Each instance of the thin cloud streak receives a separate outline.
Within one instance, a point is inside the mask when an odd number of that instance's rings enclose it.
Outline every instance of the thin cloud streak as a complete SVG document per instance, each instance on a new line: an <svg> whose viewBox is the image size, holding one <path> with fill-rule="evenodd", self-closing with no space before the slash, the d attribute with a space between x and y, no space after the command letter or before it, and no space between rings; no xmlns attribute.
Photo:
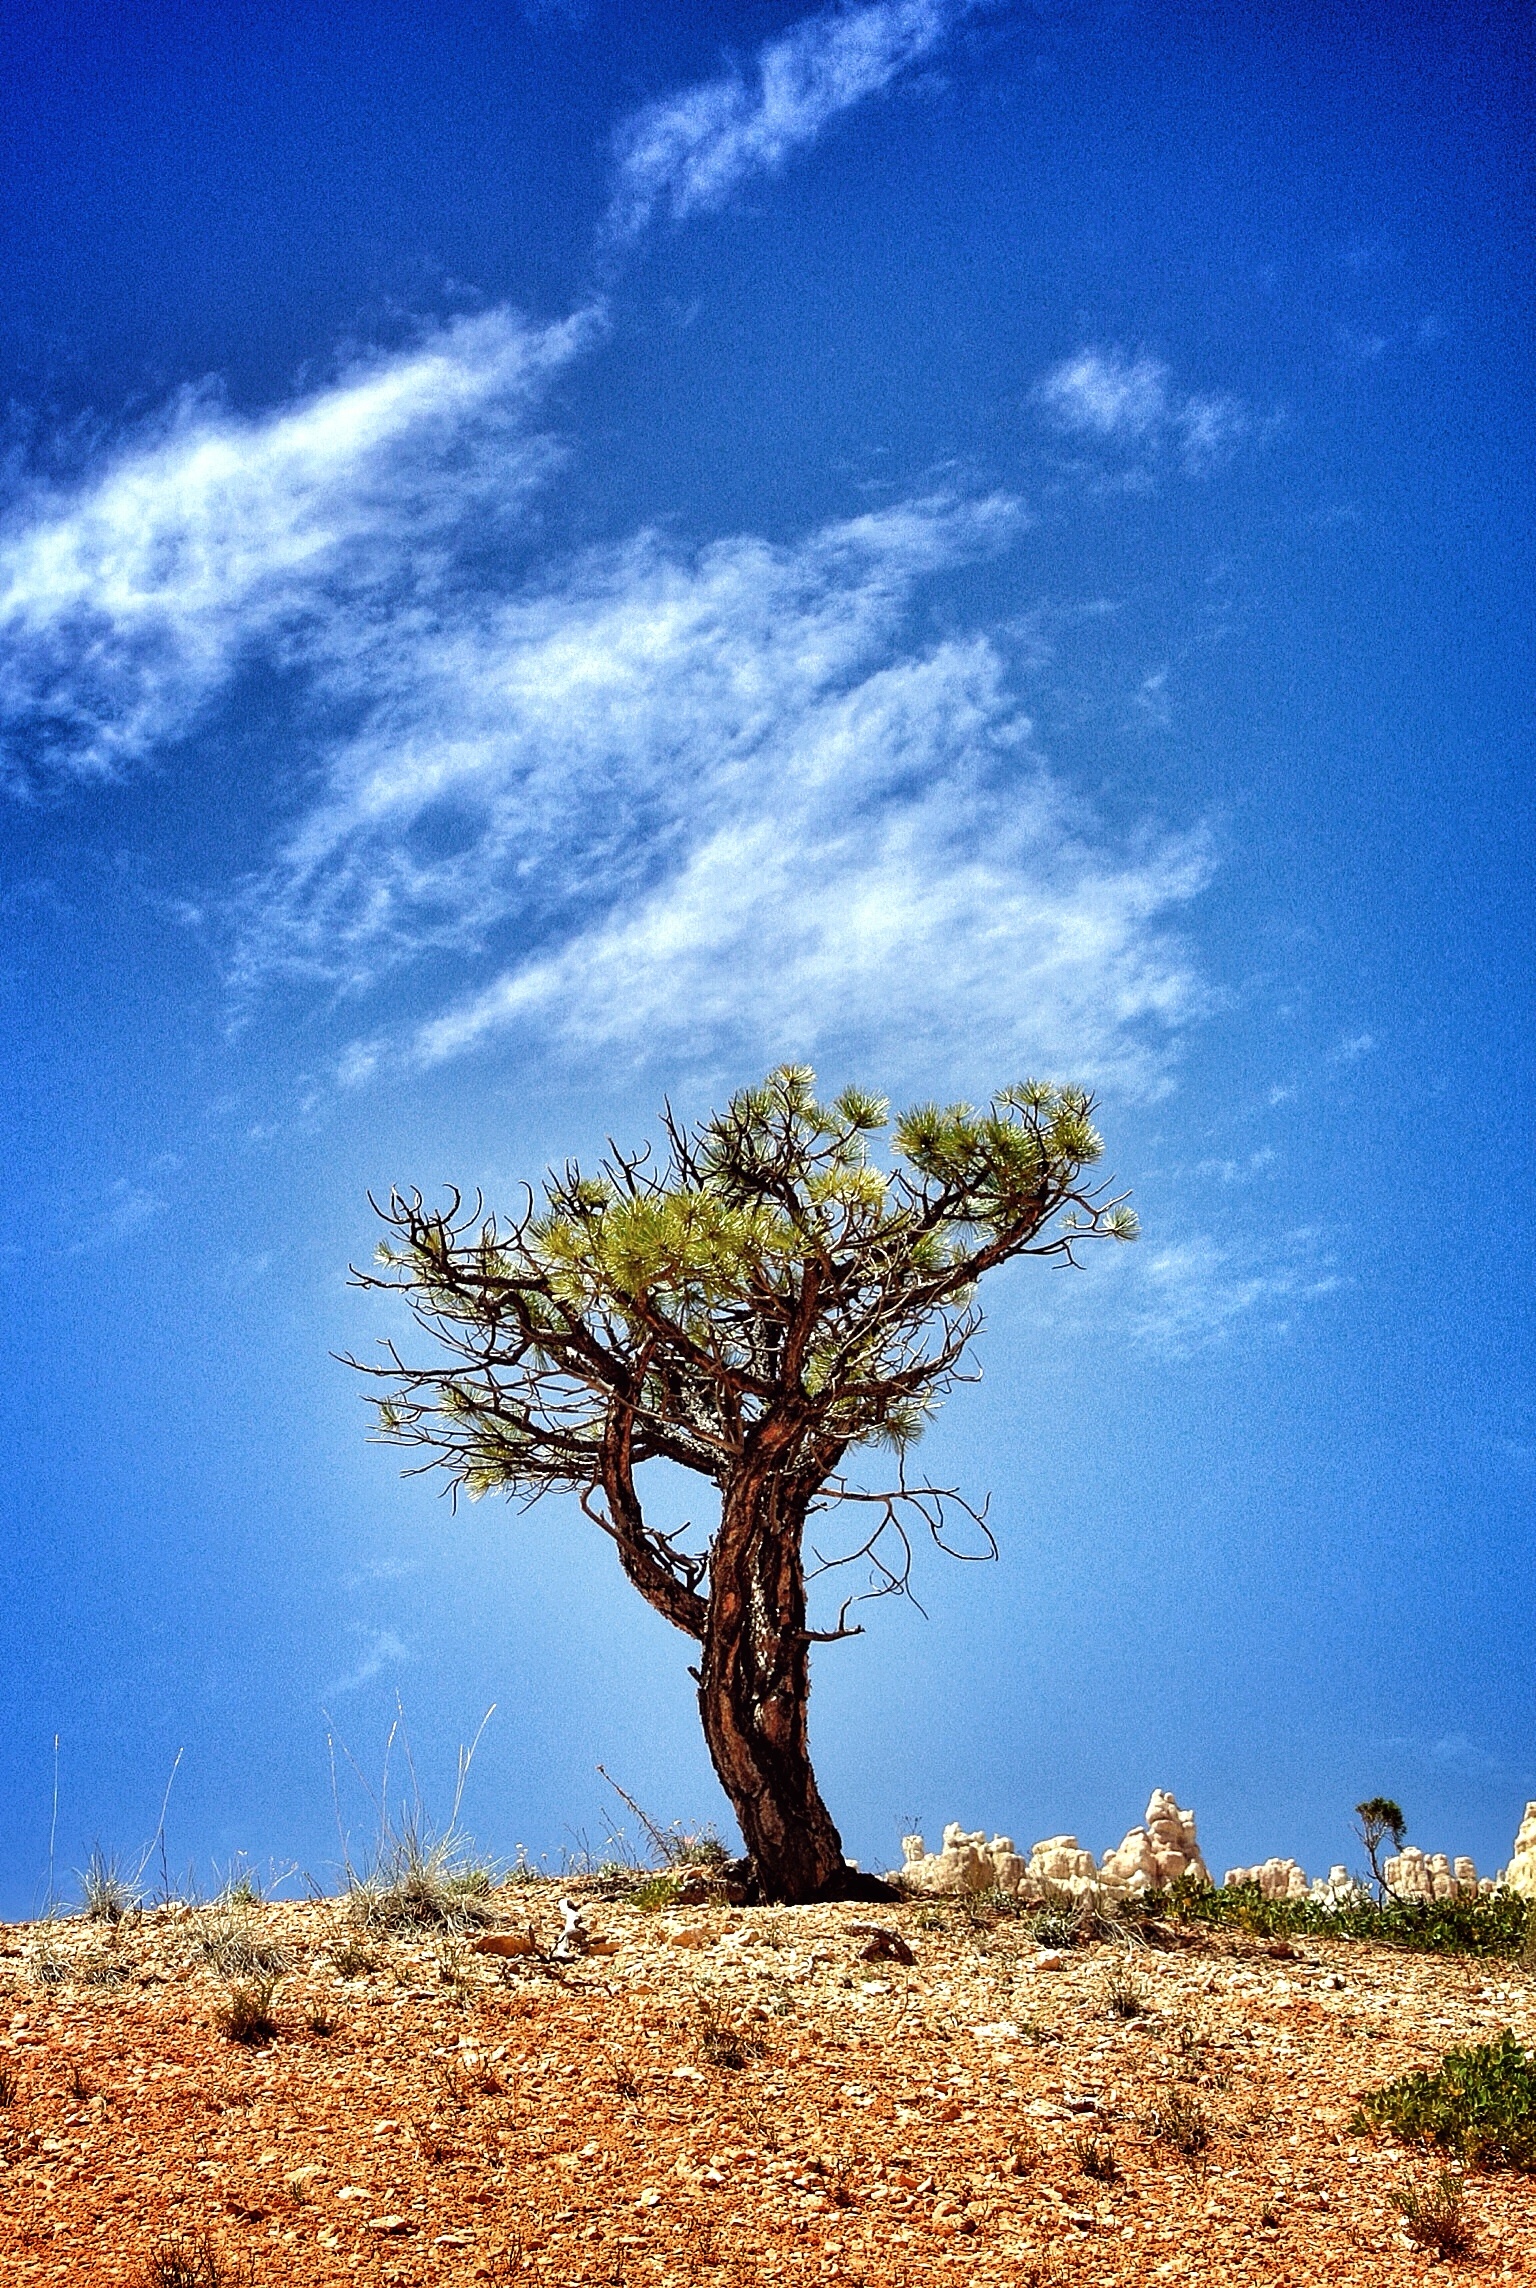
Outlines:
<svg viewBox="0 0 1536 2288"><path fill-rule="evenodd" d="M644 533L621 545L527 563L502 540L559 456L535 428L540 391L595 331L590 316L540 331L502 312L451 327L259 422L184 408L63 501L31 502L0 545L0 596L12 642L0 713L18 770L50 726L56 766L89 779L155 763L194 731L217 732L219 698L249 663L279 671L314 791L264 867L230 898L232 986L247 1003L284 977L364 998L430 954L454 956L462 979L447 1006L410 1024L384 1007L335 1065L336 1085L356 1089L394 1062L434 1065L518 1033L558 1052L615 1046L634 1059L841 1053L940 1085L979 1039L990 1057L1155 1094L1166 1082L1170 1039L1203 1005L1202 987L1167 924L1208 878L1210 855L1197 837L1112 848L1048 772L994 634L918 641L912 619L924 583L1018 542L1027 522L1009 499L923 498L827 526L786 547L743 534L687 552Z"/></svg>
<svg viewBox="0 0 1536 2288"><path fill-rule="evenodd" d="M540 330L499 311L446 325L406 352L364 363L332 387L261 419L239 419L198 391L182 392L162 420L69 491L33 489L12 503L0 527L0 782L17 792L59 774L90 780L113 779L187 732L258 642L289 664L334 647L335 600L414 587L431 578L444 526L462 522L472 492L485 514L505 513L548 469L550 445L519 432L528 404L599 323L588 313ZM483 449L467 466L463 449L478 433Z"/></svg>
<svg viewBox="0 0 1536 2288"><path fill-rule="evenodd" d="M828 11L803 21L759 49L751 77L735 73L679 91L646 106L622 125L615 138L617 181L608 224L615 238L633 240L660 214L676 221L723 206L743 181L778 171L794 152L810 144L840 115L888 88L904 71L931 55L984 0L878 0L878 4Z"/></svg>

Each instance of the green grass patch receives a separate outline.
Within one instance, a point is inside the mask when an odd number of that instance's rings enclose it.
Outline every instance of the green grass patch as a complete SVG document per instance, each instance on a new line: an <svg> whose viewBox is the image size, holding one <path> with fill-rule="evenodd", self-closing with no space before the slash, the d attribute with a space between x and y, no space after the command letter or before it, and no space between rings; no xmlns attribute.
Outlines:
<svg viewBox="0 0 1536 2288"><path fill-rule="evenodd" d="M649 1912L660 1911L674 1905L681 1885L678 1876L670 1873L658 1873L643 1880L626 1895L625 1904Z"/></svg>
<svg viewBox="0 0 1536 2288"><path fill-rule="evenodd" d="M1536 2059L1507 2031L1494 2042L1448 2053L1437 2070L1411 2073L1371 2094L1362 2104L1359 2115L1366 2126L1437 2147L1479 2167L1505 2166L1536 2173Z"/></svg>
<svg viewBox="0 0 1536 2288"><path fill-rule="evenodd" d="M1256 1936L1352 1939L1411 1951L1484 1956L1517 1956L1536 1943L1536 1913L1530 1903L1511 1893L1422 1904L1410 1901L1357 1899L1333 1908L1311 1899L1269 1899L1253 1884L1205 1890L1181 1883L1165 1894L1149 1895L1139 1906L1143 1913L1186 1923L1235 1928Z"/></svg>

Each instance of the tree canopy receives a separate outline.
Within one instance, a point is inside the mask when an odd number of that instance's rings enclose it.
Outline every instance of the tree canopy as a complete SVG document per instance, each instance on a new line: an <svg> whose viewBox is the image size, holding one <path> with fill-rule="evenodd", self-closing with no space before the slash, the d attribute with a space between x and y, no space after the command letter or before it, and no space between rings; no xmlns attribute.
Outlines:
<svg viewBox="0 0 1536 2288"><path fill-rule="evenodd" d="M567 1488L615 1544L626 1575L656 1609L706 1648L698 1676L706 1735L765 1895L808 1896L837 1880L842 1848L813 1784L805 1741L809 1683L803 1536L811 1513L839 1505L871 1524L834 1563L869 1561L869 1594L907 1588L914 1522L942 1543L952 1509L983 1522L956 1490L908 1482L906 1453L957 1376L979 1325L977 1282L1021 1254L1071 1262L1087 1240L1136 1236L1128 1204L1084 1180L1102 1154L1086 1092L1032 1081L998 1091L987 1107L920 1105L891 1119L886 1101L853 1087L822 1105L808 1067L784 1066L690 1129L666 1109L660 1147L610 1148L593 1170L567 1162L508 1220L453 1191L434 1209L419 1191L395 1191L379 1210L389 1231L363 1284L401 1292L437 1354L418 1365L387 1344L378 1419L384 1439L428 1449L426 1467L473 1496L499 1490L527 1501ZM719 1495L719 1518L702 1549L648 1521L635 1473L651 1460L668 1460L711 1481ZM878 1444L894 1452L895 1485L853 1486L842 1473L849 1454ZM848 1601L831 1636L847 1635Z"/></svg>

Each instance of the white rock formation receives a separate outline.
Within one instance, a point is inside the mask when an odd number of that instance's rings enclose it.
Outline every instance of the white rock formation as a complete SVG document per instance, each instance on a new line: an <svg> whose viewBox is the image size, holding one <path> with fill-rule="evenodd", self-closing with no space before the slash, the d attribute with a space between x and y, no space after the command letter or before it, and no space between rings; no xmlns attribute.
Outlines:
<svg viewBox="0 0 1536 2288"><path fill-rule="evenodd" d="M1144 1825L1131 1830L1115 1850L1107 1854L1098 1872L1101 1885L1117 1895L1132 1895L1149 1890L1163 1889L1184 1876L1207 1888L1212 1881L1199 1850L1195 1814L1181 1809L1170 1792L1157 1790L1150 1799Z"/></svg>
<svg viewBox="0 0 1536 2288"><path fill-rule="evenodd" d="M928 1854L921 1834L903 1837L904 1864L900 1875L911 1888L933 1895L959 1895L997 1888L1015 1894L1024 1887L1025 1862L1014 1850L1010 1837L996 1836L988 1845L984 1830L967 1833L955 1822L945 1827L941 1853Z"/></svg>
<svg viewBox="0 0 1536 2288"><path fill-rule="evenodd" d="M1033 1847L1027 1867L1027 1887L1032 1897L1069 1896L1075 1901L1101 1888L1099 1869L1092 1853L1080 1847L1075 1836L1062 1835L1043 1840Z"/></svg>
<svg viewBox="0 0 1536 2288"><path fill-rule="evenodd" d="M1314 1879L1310 1886L1309 1895L1313 1902L1328 1908L1339 1908L1370 1896L1340 1862L1331 1867L1327 1877Z"/></svg>
<svg viewBox="0 0 1536 2288"><path fill-rule="evenodd" d="M1504 1888L1536 1902L1536 1800L1526 1804L1524 1817L1516 1835L1513 1855L1509 1864L1502 1872L1500 1880Z"/></svg>
<svg viewBox="0 0 1536 2288"><path fill-rule="evenodd" d="M1398 1854L1383 1861L1382 1872L1389 1893L1396 1898L1422 1903L1473 1898L1495 1887L1491 1883L1480 1885L1474 1862L1468 1857L1457 1857L1453 1863L1444 1853L1428 1855L1409 1845Z"/></svg>
<svg viewBox="0 0 1536 2288"><path fill-rule="evenodd" d="M920 1834L904 1837L902 1879L912 1889L932 1895L962 1895L996 1888L1037 1903L1051 1897L1081 1897L1102 1892L1117 1898L1166 1887L1184 1875L1208 1886L1211 1880L1200 1853L1194 1813L1181 1809L1171 1793L1157 1789L1150 1798L1144 1826L1133 1829L1100 1866L1074 1835L1057 1835L1035 1843L1026 1862L1006 1835L987 1841L984 1830L966 1832L956 1822L945 1827L942 1851L930 1855Z"/></svg>
<svg viewBox="0 0 1536 2288"><path fill-rule="evenodd" d="M1256 1885L1267 1899L1304 1898L1308 1895L1308 1884L1304 1870L1295 1859L1273 1857L1258 1865L1246 1868L1240 1867L1227 1870L1223 1880L1226 1887L1249 1883Z"/></svg>

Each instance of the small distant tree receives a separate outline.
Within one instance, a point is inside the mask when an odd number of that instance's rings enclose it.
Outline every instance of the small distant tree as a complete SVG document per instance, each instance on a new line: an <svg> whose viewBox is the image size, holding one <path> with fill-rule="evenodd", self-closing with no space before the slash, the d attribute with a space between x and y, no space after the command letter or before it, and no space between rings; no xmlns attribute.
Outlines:
<svg viewBox="0 0 1536 2288"><path fill-rule="evenodd" d="M652 1606L702 1647L695 1675L707 1748L744 1836L757 1897L791 1902L838 1894L850 1880L839 1836L814 1781L807 1734L810 1646L862 1633L850 1613L863 1596L909 1593L915 1531L956 1555L995 1555L984 1513L954 1489L908 1479L907 1452L961 1367L980 1322L974 1299L983 1275L1022 1254L1071 1262L1081 1241L1136 1236L1131 1209L1083 1180L1102 1153L1084 1091L1032 1082L1000 1091L987 1108L921 1106L890 1122L886 1102L851 1087L823 1106L806 1067L782 1067L691 1130L665 1111L661 1149L610 1150L592 1174L569 1162L508 1222L452 1191L439 1211L412 1189L375 1206L389 1232L361 1286L399 1291L436 1348L429 1362L409 1364L390 1341L385 1362L362 1369L388 1386L377 1407L384 1440L424 1448L457 1493L504 1492L528 1502L566 1488L614 1544L625 1575ZM696 1473L715 1489L718 1516L703 1538L647 1518L638 1472L657 1459ZM823 1570L862 1563L868 1571L826 1630L808 1627L807 1580ZM878 1444L894 1454L893 1483L869 1488L844 1476L849 1455ZM806 1545L810 1521L830 1510L854 1528L831 1555ZM876 1165L871 1147L889 1131L890 1165Z"/></svg>
<svg viewBox="0 0 1536 2288"><path fill-rule="evenodd" d="M1367 1851L1378 1900L1384 1900L1389 1888L1379 1862L1378 1854L1384 1841L1390 1839L1395 1852L1401 1852L1407 1833L1406 1819L1401 1807L1392 1799L1377 1795L1356 1805L1356 1831Z"/></svg>

